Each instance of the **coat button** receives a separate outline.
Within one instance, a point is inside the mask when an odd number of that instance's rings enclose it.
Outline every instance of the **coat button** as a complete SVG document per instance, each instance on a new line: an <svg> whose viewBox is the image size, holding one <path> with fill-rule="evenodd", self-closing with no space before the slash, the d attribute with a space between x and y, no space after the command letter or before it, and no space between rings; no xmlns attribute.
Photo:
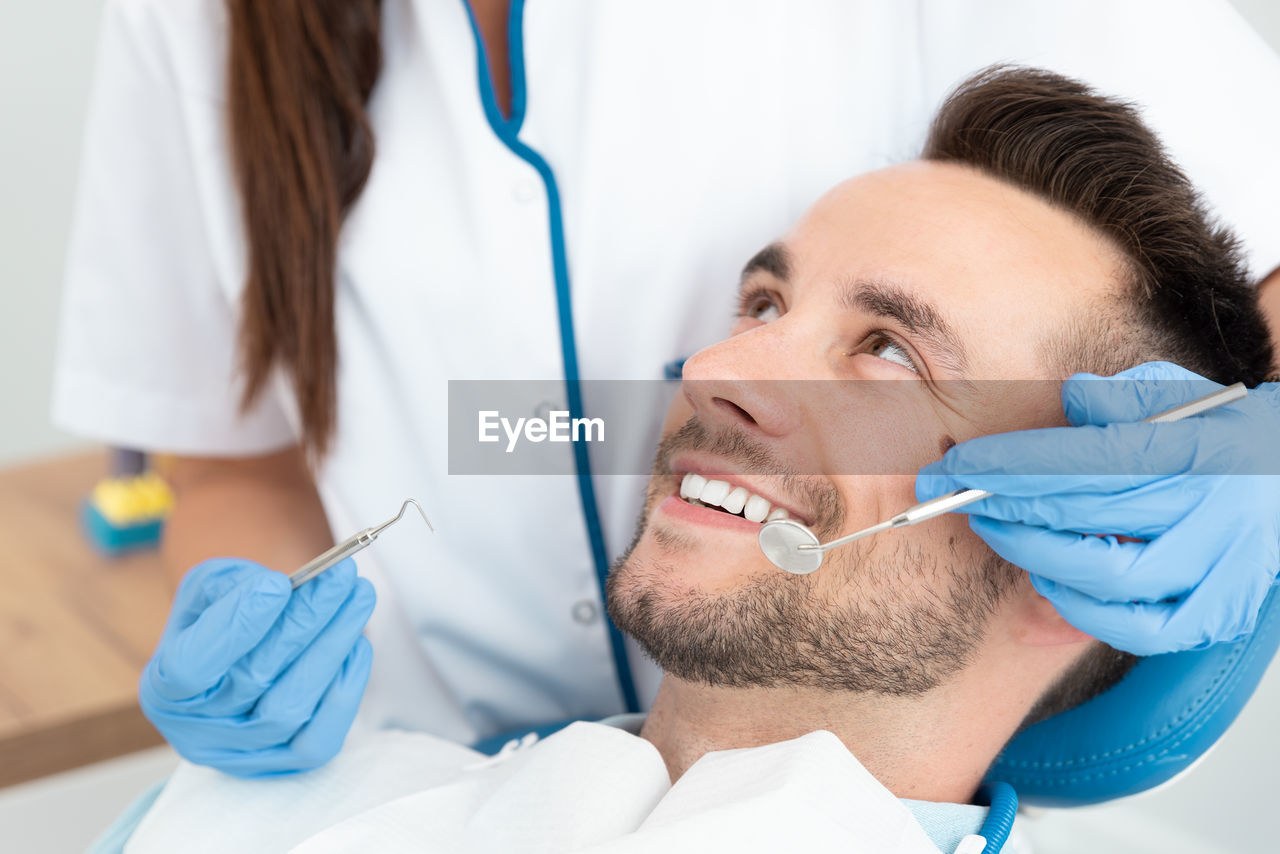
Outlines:
<svg viewBox="0 0 1280 854"><path fill-rule="evenodd" d="M595 601L584 599L575 603L570 611L575 622L584 625L588 625L594 623L597 619L599 615L599 608Z"/></svg>

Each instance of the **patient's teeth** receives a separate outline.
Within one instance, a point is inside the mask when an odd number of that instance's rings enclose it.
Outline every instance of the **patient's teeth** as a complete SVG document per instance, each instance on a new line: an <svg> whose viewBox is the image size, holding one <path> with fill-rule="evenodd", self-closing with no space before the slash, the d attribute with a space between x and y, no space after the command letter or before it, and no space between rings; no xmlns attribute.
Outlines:
<svg viewBox="0 0 1280 854"><path fill-rule="evenodd" d="M746 489L742 487L738 487L731 490L721 503L721 507L725 510L730 513L736 514L741 512L750 495Z"/></svg>
<svg viewBox="0 0 1280 854"><path fill-rule="evenodd" d="M770 502L758 496L752 495L746 503L743 514L748 521L759 522L763 522L770 509Z"/></svg>
<svg viewBox="0 0 1280 854"><path fill-rule="evenodd" d="M730 491L730 486L728 482L720 480L710 480L702 489L699 498L705 503L714 504L720 506Z"/></svg>
<svg viewBox="0 0 1280 854"><path fill-rule="evenodd" d="M740 514L748 520L758 523L789 518L789 512L782 508L774 509L768 500L751 493L744 487L734 487L725 480L709 480L703 476L691 472L685 474L680 484L680 498L696 502L719 507L732 514Z"/></svg>
<svg viewBox="0 0 1280 854"><path fill-rule="evenodd" d="M687 473L684 478L681 485L680 494L681 498L698 498L702 490L706 483L706 479L700 475L693 473Z"/></svg>

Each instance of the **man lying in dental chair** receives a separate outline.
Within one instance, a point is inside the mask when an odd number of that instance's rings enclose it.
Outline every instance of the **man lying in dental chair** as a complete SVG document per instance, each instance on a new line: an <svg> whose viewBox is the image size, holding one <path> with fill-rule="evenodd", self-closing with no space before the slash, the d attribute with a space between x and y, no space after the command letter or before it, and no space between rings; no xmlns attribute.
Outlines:
<svg viewBox="0 0 1280 854"><path fill-rule="evenodd" d="M914 472L954 444L988 433L1062 425L1061 381L1079 371L1107 374L1145 362L1168 360L1221 383L1259 384L1273 366L1267 332L1231 239L1208 223L1188 186L1132 111L1059 76L1028 69L994 69L962 85L939 112L921 159L855 178L832 189L789 233L747 262L733 334L685 363L683 392L669 411L637 537L608 580L609 611L666 672L650 714L571 726L534 744L514 745L493 758L420 733L353 737L334 762L309 774L244 780L188 764L178 770L131 838L128 851L656 851L952 852L981 827L987 810L971 803L989 765L1020 728L1079 704L1116 684L1135 661L1069 626L1017 567L995 556L959 513L834 550L812 576L775 570L757 547L758 524L739 515L748 500L756 517L782 508L826 540L884 519L917 501ZM1170 364L1148 369L1154 381L1191 376Z"/></svg>

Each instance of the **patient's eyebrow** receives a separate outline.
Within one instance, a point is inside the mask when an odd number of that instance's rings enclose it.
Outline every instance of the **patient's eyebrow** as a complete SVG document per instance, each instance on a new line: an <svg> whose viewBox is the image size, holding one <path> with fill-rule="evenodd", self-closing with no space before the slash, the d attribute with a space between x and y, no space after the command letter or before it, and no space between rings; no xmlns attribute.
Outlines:
<svg viewBox="0 0 1280 854"><path fill-rule="evenodd" d="M780 242L773 242L758 252L747 262L742 271L740 279L743 283L753 274L757 272L765 272L784 282L788 280L791 274L791 254L784 244Z"/></svg>
<svg viewBox="0 0 1280 854"><path fill-rule="evenodd" d="M866 312L893 320L919 339L941 367L960 377L966 376L969 368L967 353L963 343L933 304L891 282L871 280L858 280L842 285L838 299L845 310Z"/></svg>

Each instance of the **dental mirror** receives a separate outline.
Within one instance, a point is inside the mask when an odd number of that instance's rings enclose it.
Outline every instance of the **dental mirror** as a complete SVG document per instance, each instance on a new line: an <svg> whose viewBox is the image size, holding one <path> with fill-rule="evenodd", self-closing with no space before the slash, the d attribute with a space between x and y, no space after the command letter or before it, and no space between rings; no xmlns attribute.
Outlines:
<svg viewBox="0 0 1280 854"><path fill-rule="evenodd" d="M790 519L777 519L762 526L758 535L759 545L766 557L776 566L788 572L801 575L810 573L819 568L823 559L823 551L816 548L821 545L818 537L805 525ZM810 549L801 549L807 545Z"/></svg>

